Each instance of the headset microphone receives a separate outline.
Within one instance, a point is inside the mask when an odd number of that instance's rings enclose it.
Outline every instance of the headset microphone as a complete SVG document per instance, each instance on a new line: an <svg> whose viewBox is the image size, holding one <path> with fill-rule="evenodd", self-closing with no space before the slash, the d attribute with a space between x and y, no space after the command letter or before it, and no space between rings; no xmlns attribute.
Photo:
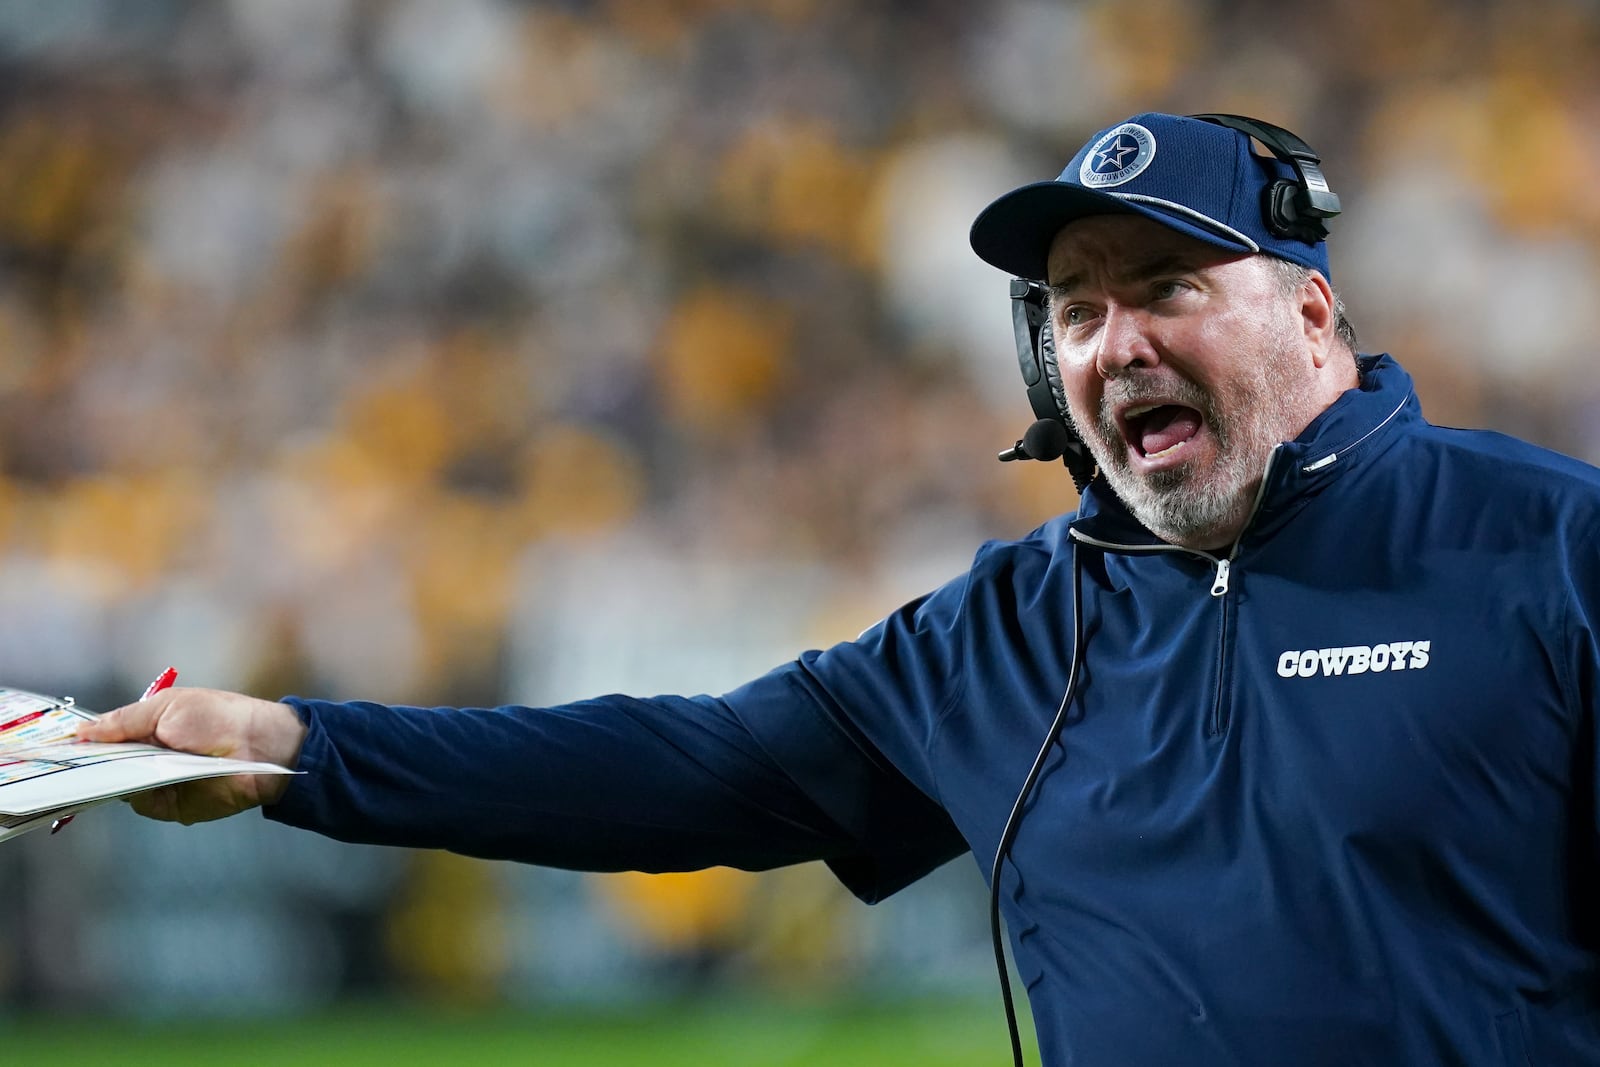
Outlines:
<svg viewBox="0 0 1600 1067"><path fill-rule="evenodd" d="M998 454L998 459L1003 462L1025 459L1049 461L1059 458L1066 452L1070 441L1069 431L1059 419L1041 418L1034 422L1014 445Z"/></svg>

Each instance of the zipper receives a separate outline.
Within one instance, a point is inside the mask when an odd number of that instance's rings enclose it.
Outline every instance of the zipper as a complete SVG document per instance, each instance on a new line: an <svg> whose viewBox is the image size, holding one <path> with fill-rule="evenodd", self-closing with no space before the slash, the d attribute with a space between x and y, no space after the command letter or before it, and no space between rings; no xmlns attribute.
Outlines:
<svg viewBox="0 0 1600 1067"><path fill-rule="evenodd" d="M1214 597L1225 596L1229 589L1229 577L1231 569L1231 560L1228 556L1217 560L1215 577L1209 593Z"/></svg>
<svg viewBox="0 0 1600 1067"><path fill-rule="evenodd" d="M1275 463L1283 447L1280 443L1269 452L1254 501L1239 534L1228 553L1217 560L1217 569L1210 592L1219 602L1218 652L1214 700L1207 732L1210 737L1220 737L1226 733L1231 717L1230 701L1232 661L1230 638L1230 619L1233 607L1229 592L1232 563L1237 558L1245 531L1249 529L1262 505Z"/></svg>
<svg viewBox="0 0 1600 1067"><path fill-rule="evenodd" d="M1230 676L1231 658L1229 647L1229 619L1231 607L1230 601L1224 597L1220 602L1216 683L1212 709L1207 726L1207 736L1219 737L1226 732L1229 721L1228 681Z"/></svg>

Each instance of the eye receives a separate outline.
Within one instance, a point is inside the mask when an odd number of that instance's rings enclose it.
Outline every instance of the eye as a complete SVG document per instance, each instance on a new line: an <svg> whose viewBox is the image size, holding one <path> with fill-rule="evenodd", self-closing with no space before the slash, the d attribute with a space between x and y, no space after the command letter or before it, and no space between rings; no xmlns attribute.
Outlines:
<svg viewBox="0 0 1600 1067"><path fill-rule="evenodd" d="M1153 299L1162 300L1171 299L1188 287L1179 279L1165 279L1155 282L1152 288Z"/></svg>
<svg viewBox="0 0 1600 1067"><path fill-rule="evenodd" d="M1070 327L1078 326L1090 321L1093 315L1093 310L1084 304L1071 304L1062 309L1060 318L1063 325Z"/></svg>

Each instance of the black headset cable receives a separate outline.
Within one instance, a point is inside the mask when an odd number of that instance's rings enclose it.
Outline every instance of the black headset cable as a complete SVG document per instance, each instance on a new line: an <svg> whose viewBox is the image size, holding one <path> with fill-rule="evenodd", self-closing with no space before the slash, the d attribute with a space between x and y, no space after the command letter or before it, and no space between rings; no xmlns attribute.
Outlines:
<svg viewBox="0 0 1600 1067"><path fill-rule="evenodd" d="M989 905L990 930L1012 1051L1014 1067L1025 1067L1016 1012L1007 966L1000 920L1000 888L1002 867L1017 833L1027 801L1037 782L1051 750L1064 727L1076 685L1081 656L1082 635L1079 548L1074 541L1072 545L1072 653L1065 691L1045 739L1020 790L1004 826L991 871Z"/></svg>

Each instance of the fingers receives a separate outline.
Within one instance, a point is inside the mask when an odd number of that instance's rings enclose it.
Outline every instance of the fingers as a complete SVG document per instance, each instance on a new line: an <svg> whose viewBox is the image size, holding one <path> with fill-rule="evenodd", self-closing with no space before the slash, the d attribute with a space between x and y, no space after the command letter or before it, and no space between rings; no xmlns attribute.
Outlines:
<svg viewBox="0 0 1600 1067"><path fill-rule="evenodd" d="M126 800L134 812L141 816L161 821L178 821L177 786L166 786L133 795Z"/></svg>
<svg viewBox="0 0 1600 1067"><path fill-rule="evenodd" d="M259 805L259 799L253 794L245 776L239 776L183 782L151 789L126 798L133 811L142 817L188 825L225 818Z"/></svg>
<svg viewBox="0 0 1600 1067"><path fill-rule="evenodd" d="M224 803L208 795L201 783L189 782L160 787L127 797L129 805L136 814L150 819L187 825L222 818L242 810L242 805Z"/></svg>
<svg viewBox="0 0 1600 1067"><path fill-rule="evenodd" d="M80 740L107 742L120 742L131 741L150 742L155 740L157 725L179 690L169 689L150 697L108 712L80 726L76 734Z"/></svg>

